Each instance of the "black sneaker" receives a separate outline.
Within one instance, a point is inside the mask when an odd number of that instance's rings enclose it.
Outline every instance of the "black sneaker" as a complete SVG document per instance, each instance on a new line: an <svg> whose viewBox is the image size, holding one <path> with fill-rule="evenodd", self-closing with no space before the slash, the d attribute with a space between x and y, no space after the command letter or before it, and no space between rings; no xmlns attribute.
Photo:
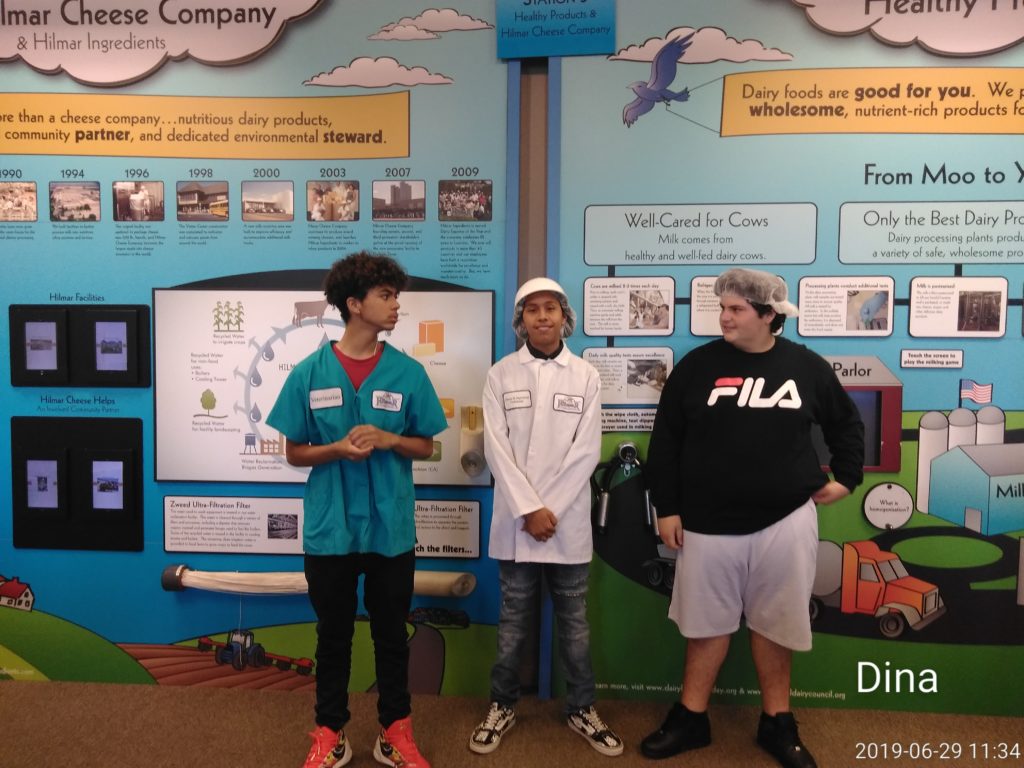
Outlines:
<svg viewBox="0 0 1024 768"><path fill-rule="evenodd" d="M674 756L686 751L707 746L711 743L710 724L707 712L696 713L689 710L677 701L670 710L662 726L643 740L641 744L641 751L644 756L653 759L662 759Z"/></svg>
<svg viewBox="0 0 1024 768"><path fill-rule="evenodd" d="M774 717L761 712L757 735L757 743L777 760L784 768L818 768L813 757L802 743L799 736L796 721L792 712L779 712Z"/></svg>

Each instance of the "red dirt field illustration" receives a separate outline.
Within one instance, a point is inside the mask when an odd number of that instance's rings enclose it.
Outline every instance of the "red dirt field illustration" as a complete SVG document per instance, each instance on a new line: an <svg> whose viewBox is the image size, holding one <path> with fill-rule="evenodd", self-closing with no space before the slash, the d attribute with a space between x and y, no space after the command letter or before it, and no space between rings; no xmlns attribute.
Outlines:
<svg viewBox="0 0 1024 768"><path fill-rule="evenodd" d="M309 674L301 674L293 668L282 670L273 665L267 666L248 666L238 671L230 664L216 664L211 653L194 647L158 644L126 644L118 644L124 651L136 659L151 674L158 684L226 688L241 688L275 690L314 690L315 678Z"/></svg>

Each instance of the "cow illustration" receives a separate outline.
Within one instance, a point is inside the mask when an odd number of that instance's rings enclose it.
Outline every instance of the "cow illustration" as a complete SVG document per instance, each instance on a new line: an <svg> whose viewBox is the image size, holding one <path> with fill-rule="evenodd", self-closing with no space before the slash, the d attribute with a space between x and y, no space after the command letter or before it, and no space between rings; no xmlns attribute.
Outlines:
<svg viewBox="0 0 1024 768"><path fill-rule="evenodd" d="M316 318L316 327L323 327L323 316L328 304L327 299L316 301L294 302L294 314L292 322L296 327L300 326L303 319L309 317Z"/></svg>

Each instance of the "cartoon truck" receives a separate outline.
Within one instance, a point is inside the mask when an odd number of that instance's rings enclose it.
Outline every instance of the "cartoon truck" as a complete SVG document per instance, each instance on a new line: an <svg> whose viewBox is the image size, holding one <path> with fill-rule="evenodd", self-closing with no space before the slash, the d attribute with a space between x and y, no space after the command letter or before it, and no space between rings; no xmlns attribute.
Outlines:
<svg viewBox="0 0 1024 768"><path fill-rule="evenodd" d="M876 617L880 633L887 638L898 638L908 626L915 630L921 630L944 614L946 608L935 585L909 575L901 559L894 553L881 550L874 541L845 542L842 546L830 541L819 541L816 575L810 605L811 621L815 620L826 606L838 606L843 614L865 614Z"/></svg>
<svg viewBox="0 0 1024 768"><path fill-rule="evenodd" d="M303 675L311 675L313 668L313 660L306 658L296 659L266 652L263 646L255 641L253 631L237 629L228 634L227 642L218 642L206 636L198 638L197 648L202 651L214 651L214 658L217 664L229 664L237 671L243 670L246 666L257 667L273 665L284 672L294 666L297 673Z"/></svg>

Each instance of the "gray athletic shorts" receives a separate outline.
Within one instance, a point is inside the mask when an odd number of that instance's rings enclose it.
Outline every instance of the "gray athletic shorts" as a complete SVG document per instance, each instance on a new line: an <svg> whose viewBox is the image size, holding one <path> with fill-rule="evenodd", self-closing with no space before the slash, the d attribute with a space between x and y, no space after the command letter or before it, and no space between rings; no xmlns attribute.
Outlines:
<svg viewBox="0 0 1024 768"><path fill-rule="evenodd" d="M745 616L749 629L784 647L799 651L810 649L812 640L809 615L809 604L814 579L818 542L816 505L810 500L767 529L746 535L709 535L685 531L683 545L678 551L669 617L677 624L682 635L690 639L730 635L739 628L741 616Z"/></svg>

